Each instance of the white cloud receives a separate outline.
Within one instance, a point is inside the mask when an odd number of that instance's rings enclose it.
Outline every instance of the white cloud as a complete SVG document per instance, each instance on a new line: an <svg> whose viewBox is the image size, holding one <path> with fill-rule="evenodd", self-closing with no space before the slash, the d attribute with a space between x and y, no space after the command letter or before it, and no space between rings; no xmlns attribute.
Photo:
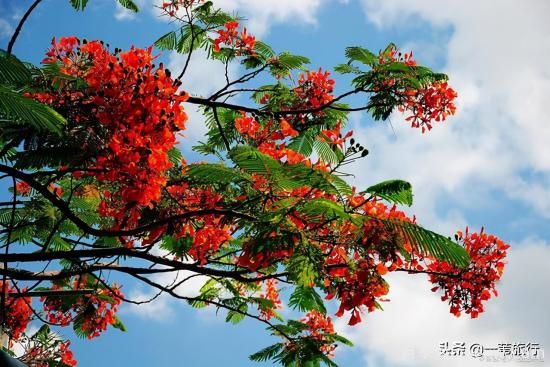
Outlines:
<svg viewBox="0 0 550 367"><path fill-rule="evenodd" d="M25 346L19 342L15 342L11 348L12 352L14 353L16 357L20 357L24 355L25 353ZM39 329L36 325L32 324L30 324L25 331L25 334L30 337L34 335Z"/></svg>
<svg viewBox="0 0 550 367"><path fill-rule="evenodd" d="M4 19L0 18L0 38L6 38L10 37L13 32L13 28L9 22Z"/></svg>
<svg viewBox="0 0 550 367"><path fill-rule="evenodd" d="M316 24L316 15L323 2L322 0L302 0L298 1L294 0L216 0L215 5L227 11L236 11L241 15L248 18L247 25L253 33L258 36L264 35L274 23L292 22L294 24L305 24L309 25Z"/></svg>
<svg viewBox="0 0 550 367"><path fill-rule="evenodd" d="M225 73L225 66L222 62L207 59L206 52L201 49L193 52L187 71L182 79L182 89L195 96L207 97L216 92L226 84ZM186 138L182 140L179 146L182 149L187 150L199 140L203 140L207 130L203 116L195 105L186 104L186 111L189 117L184 134ZM182 55L172 51L169 57L168 67L175 76L179 75L183 69L186 62L187 55ZM228 69L228 75L231 81L236 77L239 69L238 64L231 64Z"/></svg>
<svg viewBox="0 0 550 367"><path fill-rule="evenodd" d="M116 11L114 15L115 19L119 20L120 21L124 21L133 20L137 18L138 13L136 13L130 10L125 8L117 2L116 5ZM134 3L139 7L141 11L143 11L146 4L145 0L134 0Z"/></svg>
<svg viewBox="0 0 550 367"><path fill-rule="evenodd" d="M317 13L323 4L329 2L326 0L222 0L215 0L214 6L228 12L236 14L245 18L246 20L244 24L251 32L255 36L260 37L264 36L274 24L289 22L300 25L315 25ZM149 0L152 5L160 6L164 0ZM158 8L153 8L153 13L157 16L161 13ZM350 0L339 0L340 3L347 4ZM164 17L160 19L169 19Z"/></svg>
<svg viewBox="0 0 550 367"><path fill-rule="evenodd" d="M194 276L194 272L184 271L177 271L179 272L163 273L151 277L152 281L163 286L170 287L181 282L183 283L174 289L175 294L185 297L194 297L200 295L200 288L204 285L208 278L202 275ZM170 294L163 293L155 299L148 303L138 304L127 303L124 312L129 312L139 317L159 321L165 321L170 320L174 312L174 302L182 302L181 300L173 298ZM128 296L128 299L139 302L148 301L157 295L158 290L152 287L145 290L140 287L132 290Z"/></svg>
<svg viewBox="0 0 550 367"><path fill-rule="evenodd" d="M175 299L167 293L163 293L157 296L159 290L151 286L145 290L141 286L148 287L144 282L143 284L129 292L128 299L138 302L148 301L155 297L157 297L150 302L139 304L128 303L125 310L140 317L160 321L166 321L170 319L174 312L172 302L181 302L181 300ZM173 290L177 295L184 297L195 297L200 295L200 289L209 278L190 271L176 271L172 272L158 273L150 277L150 280L166 288L171 288L177 285ZM164 250L155 247L151 252L153 256L165 257L169 254ZM190 260L183 260L184 263L190 263Z"/></svg>
<svg viewBox="0 0 550 367"><path fill-rule="evenodd" d="M550 73L546 64L550 57L550 26L545 15L550 13L550 3L544 0L516 1L511 0L450 2L442 6L438 0L388 0L383 2L372 0L362 0L367 18L382 29L423 20L442 33L451 27L452 33L448 45L432 45L421 57L429 61L434 59L433 52L442 52L448 62L443 70L450 75L452 84L459 93L459 113L424 137L411 130L399 116L393 116L397 138L390 129L361 129L358 133L372 150L373 158L363 162L361 182L368 178L370 183L373 177L397 175L412 182L415 187L417 203L435 201L438 197L452 196L463 199L465 203L479 199L478 205L487 204L486 192L502 190L512 199L523 201L543 216L550 216L550 196L545 188L550 179L550 127L547 116L547 100L550 93ZM434 216L434 207L421 208L421 215ZM543 195L535 198L527 193L532 187ZM521 174L534 173L532 178L521 180ZM424 43L420 39L418 43L421 52Z"/></svg>
<svg viewBox="0 0 550 367"><path fill-rule="evenodd" d="M368 367L380 366L409 367L417 366L434 367L443 365L453 367L486 366L468 355L470 350L466 349L466 357L440 357L439 342L466 342L468 346L476 342L487 347L497 347L498 343L539 343L544 350L550 348L550 317L548 313L550 306L550 297L547 291L547 283L550 278L550 269L547 265L550 261L550 245L538 239L529 239L510 249L509 263L499 286L500 296L487 302L486 312L474 320L463 317L457 319L449 313L448 306L440 301L438 296L430 291L431 285L423 276L414 276L402 274L393 274L389 277L390 289L389 297L391 301L384 304L384 311L377 311L364 317L364 323L354 327L346 327L344 318L338 320L337 327L354 341L358 347L365 351L365 359ZM507 366L525 366L524 362L508 362ZM491 351L488 355L499 356Z"/></svg>
<svg viewBox="0 0 550 367"><path fill-rule="evenodd" d="M402 178L412 182L415 193L415 205L412 210L419 215L419 221L447 235L465 225L466 221L460 210L474 208L481 210L494 204L495 197L491 194L494 190L505 192L512 206L515 200L525 203L542 217L550 217L550 126L546 115L547 101L550 90L550 73L546 64L550 57L550 26L544 15L550 13L550 3L542 0L516 2L511 0L446 2L444 6L438 0L387 0L383 1L362 0L367 18L382 29L421 20L432 26L435 32L453 29L447 45L432 44L424 53L425 40L413 41L404 48L419 46L415 53L428 63L444 56L446 63L444 71L450 75L452 84L459 93L458 114L425 136L411 130L400 116L392 116L395 133L389 128L361 128L356 118L353 123L358 139L371 150L372 158L361 161L361 167L355 167L356 183L363 185L390 178ZM546 284L550 276L550 245L540 240L530 239L512 247L508 260L509 264L499 288L500 297L488 303L486 312L477 319L456 319L430 290L430 284L424 279L398 274L390 276L390 302L384 305L385 311L367 315L363 325L351 329L344 326L345 320L339 321L339 327L345 330L364 352L367 366L474 366L495 365L468 358L442 359L439 354L439 343L461 341L495 347L498 343L537 342L550 349L550 318L548 314L550 303ZM458 210L444 212L438 201L449 196L461 204ZM506 363L511 366L524 364Z"/></svg>
<svg viewBox="0 0 550 367"><path fill-rule="evenodd" d="M165 321L170 319L173 314L173 310L170 305L170 298L165 295L160 295L159 297L150 302L141 304L133 304L129 303L122 309L122 313L130 313L141 318L149 319L157 321ZM128 296L129 299L137 302L145 302L151 300L156 294L154 289L145 291L134 289Z"/></svg>

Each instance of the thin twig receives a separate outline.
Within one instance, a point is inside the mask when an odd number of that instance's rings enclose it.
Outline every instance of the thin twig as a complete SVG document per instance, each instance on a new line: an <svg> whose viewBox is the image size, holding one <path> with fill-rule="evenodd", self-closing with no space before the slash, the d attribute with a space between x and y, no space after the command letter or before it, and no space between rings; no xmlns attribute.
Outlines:
<svg viewBox="0 0 550 367"><path fill-rule="evenodd" d="M8 45L7 52L8 55L11 55L13 47L19 35L24 24L33 11L39 4L42 0L35 0L35 1L29 8L25 13L21 19L10 40Z"/></svg>

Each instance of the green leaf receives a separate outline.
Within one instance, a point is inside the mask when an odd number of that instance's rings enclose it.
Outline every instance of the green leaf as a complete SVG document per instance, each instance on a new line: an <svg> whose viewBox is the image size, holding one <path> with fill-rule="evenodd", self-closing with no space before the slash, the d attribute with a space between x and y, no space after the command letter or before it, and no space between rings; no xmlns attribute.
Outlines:
<svg viewBox="0 0 550 367"><path fill-rule="evenodd" d="M287 187L291 189L304 186L309 186L318 188L328 193L343 195L347 195L351 194L352 190L346 182L336 175L314 169L302 163L290 165L282 165L280 175L275 183L279 186L283 187Z"/></svg>
<svg viewBox="0 0 550 367"><path fill-rule="evenodd" d="M441 261L446 261L453 265L463 268L469 265L471 260L465 249L461 246L455 243L448 238L429 230L423 228L415 224L396 220L381 220L384 225L400 234L418 251L423 254L432 256Z"/></svg>
<svg viewBox="0 0 550 367"><path fill-rule="evenodd" d="M298 286L309 287L314 284L318 274L314 263L306 256L296 256L292 258L287 266L287 271L290 273L289 278L293 279Z"/></svg>
<svg viewBox="0 0 550 367"><path fill-rule="evenodd" d="M0 51L0 83L4 84L15 85L23 85L31 81L31 73L27 67L18 59L12 55L7 55L4 51Z"/></svg>
<svg viewBox="0 0 550 367"><path fill-rule="evenodd" d="M158 48L162 50L172 50L176 49L178 39L176 31L172 31L162 36L154 42L154 45Z"/></svg>
<svg viewBox="0 0 550 367"><path fill-rule="evenodd" d="M289 300L289 306L293 307L293 308L303 312L311 311L314 310L326 314L326 309L324 303L322 299L313 287L301 286L296 287Z"/></svg>
<svg viewBox="0 0 550 367"><path fill-rule="evenodd" d="M326 162L331 164L335 164L339 163L339 159L338 155L331 147L327 142L323 140L318 139L314 141L313 146L316 152L322 160Z"/></svg>
<svg viewBox="0 0 550 367"><path fill-rule="evenodd" d="M303 56L293 55L285 51L276 58L271 65L271 71L272 75L282 77L286 76L293 70L305 70L305 65L310 63L309 59Z"/></svg>
<svg viewBox="0 0 550 367"><path fill-rule="evenodd" d="M413 202L412 185L408 182L401 180L389 180L377 184L370 187L365 190L368 193L379 197L383 199L392 203L401 204L411 206Z"/></svg>
<svg viewBox="0 0 550 367"><path fill-rule="evenodd" d="M179 257L183 257L186 252L191 248L194 239L190 236L186 236L178 238L167 235L162 238L162 240L160 244L160 248L169 252L170 253L175 255Z"/></svg>
<svg viewBox="0 0 550 367"><path fill-rule="evenodd" d="M81 313L80 312L73 320L73 324L72 326L76 336L82 339L87 338L90 333L88 329L84 328L84 325L86 320L85 316Z"/></svg>
<svg viewBox="0 0 550 367"><path fill-rule="evenodd" d="M358 68L354 66L347 64L340 64L334 67L335 72L342 74L352 74L350 73L356 74L360 74L362 71Z"/></svg>
<svg viewBox="0 0 550 367"><path fill-rule="evenodd" d="M332 186L336 188L336 189L340 195L351 195L353 191L352 189L346 181L339 177L333 174L330 174L330 179Z"/></svg>
<svg viewBox="0 0 550 367"><path fill-rule="evenodd" d="M307 157L311 155L313 151L314 138L311 133L304 132L293 139L288 146L288 148L293 150Z"/></svg>
<svg viewBox="0 0 550 367"><path fill-rule="evenodd" d="M380 52L380 54L387 54L391 52L392 50L396 50L397 48L396 44L392 42L390 42L383 51Z"/></svg>
<svg viewBox="0 0 550 367"><path fill-rule="evenodd" d="M220 289L218 286L218 281L214 279L210 279L201 287L200 292L200 298L207 300L211 300L219 295Z"/></svg>
<svg viewBox="0 0 550 367"><path fill-rule="evenodd" d="M271 157L258 151L257 149L247 146L240 146L231 150L230 157L235 164L249 174L257 174L270 175L277 174L281 169L281 164Z"/></svg>
<svg viewBox="0 0 550 367"><path fill-rule="evenodd" d="M207 34L202 28L195 24L191 25L186 24L180 28L180 36L177 43L176 51L181 54L187 54L194 50L206 45L208 39Z"/></svg>
<svg viewBox="0 0 550 367"><path fill-rule="evenodd" d="M284 344L282 343L277 343L273 345L265 348L249 356L249 358L253 361L260 362L264 362L275 358L284 348Z"/></svg>
<svg viewBox="0 0 550 367"><path fill-rule="evenodd" d="M406 63L400 62L393 62L385 64L380 68L385 71L389 71L395 73L410 73L413 69L414 71L415 67L404 64Z"/></svg>
<svg viewBox="0 0 550 367"><path fill-rule="evenodd" d="M171 163L175 166L177 166L181 164L183 157L182 153L181 152L178 148L174 147L168 151L168 157Z"/></svg>
<svg viewBox="0 0 550 367"><path fill-rule="evenodd" d="M49 107L28 98L22 96L16 92L0 84L0 123L4 123L6 120L17 124L28 125L37 130L46 131L59 134L62 128L66 123L65 119L58 113Z"/></svg>
<svg viewBox="0 0 550 367"><path fill-rule="evenodd" d="M261 41L256 41L255 44L254 49L258 55L259 55L265 60L269 59L275 56L275 54L272 48L267 44Z"/></svg>
<svg viewBox="0 0 550 367"><path fill-rule="evenodd" d="M212 184L220 183L223 184L235 183L243 181L249 181L250 178L237 170L236 169L227 167L221 164L194 164L188 166L187 173L190 178L201 183Z"/></svg>
<svg viewBox="0 0 550 367"><path fill-rule="evenodd" d="M214 9L212 1L208 1L201 5L196 7L193 11L198 19L208 26L221 26L230 21L234 20L236 19L227 13L218 9Z"/></svg>
<svg viewBox="0 0 550 367"><path fill-rule="evenodd" d="M229 310L226 317L226 322L229 322L233 324L237 324L242 321L245 317L247 315L245 315L248 310L248 306L246 302L243 302L237 307L238 311L233 310Z"/></svg>
<svg viewBox="0 0 550 367"><path fill-rule="evenodd" d="M378 62L378 56L366 49L361 47L348 47L345 52L346 53L346 57L352 61L358 61L366 65L373 66Z"/></svg>
<svg viewBox="0 0 550 367"><path fill-rule="evenodd" d="M40 327L40 329L30 338L36 338L40 340L46 340L49 335L51 331L49 325L45 324Z"/></svg>
<svg viewBox="0 0 550 367"><path fill-rule="evenodd" d="M125 8L134 12L139 12L139 8L135 3L134 1L128 0L118 0L118 3Z"/></svg>
<svg viewBox="0 0 550 367"><path fill-rule="evenodd" d="M327 339L330 339L335 341L336 342L341 343L348 346L353 346L353 342L342 336L337 334L325 334Z"/></svg>
<svg viewBox="0 0 550 367"><path fill-rule="evenodd" d="M71 5L77 10L80 11L84 10L88 2L88 0L70 0Z"/></svg>
<svg viewBox="0 0 550 367"><path fill-rule="evenodd" d="M349 214L345 210L343 206L335 202L328 199L322 198L315 198L317 199L310 200L305 203L299 211L307 216L312 220L315 218L330 219L349 219Z"/></svg>
<svg viewBox="0 0 550 367"><path fill-rule="evenodd" d="M174 50L182 54L187 54L192 51L205 45L207 40L207 34L202 28L194 24L192 25L186 24L181 27L179 31L171 31L161 37L154 42L155 46L162 50Z"/></svg>
<svg viewBox="0 0 550 367"><path fill-rule="evenodd" d="M112 325L113 327L122 331L125 332L127 331L127 329L120 319L115 315L113 315L114 322Z"/></svg>
<svg viewBox="0 0 550 367"><path fill-rule="evenodd" d="M15 168L24 168L28 169L31 168L42 169L47 166L51 166L51 167L63 165L68 165L75 161L79 156L80 151L74 147L69 147L61 145L61 146L39 148L34 150L20 151L16 153L13 159L15 162Z"/></svg>

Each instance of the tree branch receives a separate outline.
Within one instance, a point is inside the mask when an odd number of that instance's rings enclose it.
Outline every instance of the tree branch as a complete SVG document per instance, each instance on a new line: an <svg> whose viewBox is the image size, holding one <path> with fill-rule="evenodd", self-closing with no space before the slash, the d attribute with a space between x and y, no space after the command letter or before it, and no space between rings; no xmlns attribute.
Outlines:
<svg viewBox="0 0 550 367"><path fill-rule="evenodd" d="M15 43L17 39L24 24L35 8L39 5L42 0L35 0L34 2L25 13L21 19L12 36L9 42L7 50L7 54L10 55L12 54L12 50Z"/></svg>
<svg viewBox="0 0 550 367"><path fill-rule="evenodd" d="M29 174L24 173L6 165L0 164L0 171L25 182L38 192L58 209L72 222L82 231L93 236L104 237L131 236L139 234L173 222L208 215L220 215L243 219L251 221L257 221L257 218L250 216L250 215L226 209L209 209L192 211L162 219L152 223L131 229L123 230L108 230L95 228L86 223L71 210L67 203L48 190L48 188L37 181Z"/></svg>
<svg viewBox="0 0 550 367"><path fill-rule="evenodd" d="M192 263L186 263L157 256L139 250L120 247L120 248L91 249L67 251L61 251L26 253L15 253L0 255L0 262L12 263L15 262L35 262L51 260L70 259L97 258L104 258L118 256L130 257L145 260L157 265L167 266L171 270L147 268L126 267L115 265L94 265L82 268L52 273L35 273L11 268L0 269L0 274L6 274L15 279L26 280L46 280L66 278L70 276L88 273L103 270L111 270L126 273L131 275L136 274L151 274L163 272L178 271L189 271L204 275L225 277L244 282L249 283L271 279L282 275L280 274L272 274L259 277L246 277L245 275L251 273L249 270L239 270L231 271L205 267Z"/></svg>

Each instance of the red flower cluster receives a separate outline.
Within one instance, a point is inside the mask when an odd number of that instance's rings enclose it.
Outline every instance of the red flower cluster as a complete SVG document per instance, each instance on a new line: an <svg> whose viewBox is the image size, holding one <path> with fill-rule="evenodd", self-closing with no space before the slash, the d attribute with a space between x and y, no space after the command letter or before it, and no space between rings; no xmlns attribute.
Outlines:
<svg viewBox="0 0 550 367"><path fill-rule="evenodd" d="M324 284L328 299L337 298L341 303L335 316L342 317L346 311L351 311L349 325L355 325L361 321L361 310L366 309L369 313L379 308L379 302L384 301L383 297L387 295L389 288L382 276L403 265L403 260L398 256L394 245L397 240L395 233L384 226L380 219L389 219L410 222L415 220L409 218L401 211L396 210L396 206L388 207L383 202L367 201L362 195L353 195L350 199L350 206L357 208L372 219L365 221L361 228L351 224L342 225L338 232L343 239L350 238L339 245L335 246L328 244L321 247L326 253L325 267L326 275ZM358 232L360 236L360 247L356 247ZM390 265L386 266L389 261Z"/></svg>
<svg viewBox="0 0 550 367"><path fill-rule="evenodd" d="M251 249L246 246L244 250L237 260L237 265L241 267L246 268L252 271L255 271L259 269L265 268L283 259L288 258L293 255L294 249L287 249L265 250L264 251L253 253Z"/></svg>
<svg viewBox="0 0 550 367"><path fill-rule="evenodd" d="M252 117L247 115L245 112L241 112L241 116L236 118L234 122L236 129L242 137L251 143L257 145L259 151L270 156L275 159L288 162L289 164L304 163L311 166L311 162L304 156L286 147L285 139L298 136L299 132L295 129L289 121L282 119L277 124L274 120L270 120L264 127Z"/></svg>
<svg viewBox="0 0 550 367"><path fill-rule="evenodd" d="M188 96L178 94L178 84L171 79L169 71L164 69L162 64L156 69L152 63L153 59L150 49L133 48L129 51L112 54L98 41L81 43L76 37L61 38L57 44L54 38L52 50L48 51L45 63L61 62L65 73L85 80L89 86L84 95L80 93L74 94L74 98L79 98L81 103L89 106L92 112L90 119L100 123L99 131L94 132L99 136L104 136L105 145L98 148L95 164L91 168L98 171L94 174L100 182L107 182L118 189L103 192L101 204L99 210L102 215L115 218L119 226L129 228L135 225L139 219L141 209L152 205L160 200L162 187L166 184L166 171L172 166L166 153L176 145L175 133L184 129L187 116L181 104ZM32 96L39 100L58 98L60 104L63 96L39 95ZM83 116L77 116L82 122Z"/></svg>
<svg viewBox="0 0 550 367"><path fill-rule="evenodd" d="M12 340L17 341L25 330L33 314L31 309L29 306L31 302L30 297L13 297L9 295L12 294L19 293L15 287L11 286L9 282L4 285L3 281L0 280L0 291L5 290L4 294L6 314L5 324L7 330L5 330L10 336ZM26 290L22 290L23 294Z"/></svg>
<svg viewBox="0 0 550 367"><path fill-rule="evenodd" d="M413 128L421 128L423 132L431 130L433 121L438 122L445 121L448 116L456 113L456 107L454 101L458 94L449 86L447 82L441 82L432 84L426 88L416 89L406 89L402 95L402 101L399 109L402 113L407 111L412 114L405 119L409 122Z"/></svg>
<svg viewBox="0 0 550 367"><path fill-rule="evenodd" d="M325 342L325 334L334 334L335 332L334 326L332 320L330 316L326 316L321 313L317 311L312 311L307 313L305 317L300 321L307 325L308 329L308 333L311 338L321 343ZM332 344L321 344L320 351L324 353L329 357L333 357L336 346Z"/></svg>
<svg viewBox="0 0 550 367"><path fill-rule="evenodd" d="M234 122L235 127L241 136L245 137L249 137L255 139L260 131L261 127L260 123L256 121L253 117L247 116L245 112L241 112L241 116L236 118Z"/></svg>
<svg viewBox="0 0 550 367"><path fill-rule="evenodd" d="M213 226L206 226L196 231L194 236L192 248L189 251L189 255L200 261L202 265L207 264L207 257L217 252L222 245L232 238L225 229L217 228Z"/></svg>
<svg viewBox="0 0 550 367"><path fill-rule="evenodd" d="M403 113L407 112L411 114L405 120L411 123L412 128L421 128L423 133L432 129L434 120L436 122L445 121L448 116L453 115L456 111L455 101L457 94L455 90L448 86L447 82L434 82L422 88L414 88L407 85L404 87L399 78L385 78L380 84L373 87L375 91L387 90L394 87L395 96L398 100L398 110ZM379 66L389 63L401 63L411 67L416 67L416 62L412 56L412 52L403 54L395 48L391 48L385 52L380 53L378 61Z"/></svg>
<svg viewBox="0 0 550 367"><path fill-rule="evenodd" d="M49 367L53 365L61 367L73 367L77 365L77 362L74 358L73 352L69 350L70 341L65 341L58 344L53 348L44 346L43 344L37 343L32 343L23 357L23 361L34 367Z"/></svg>
<svg viewBox="0 0 550 367"><path fill-rule="evenodd" d="M224 24L225 29L217 30L218 36L214 41L214 52L220 52L222 43L223 44L235 50L237 55L255 55L255 51L254 49L256 40L254 36L248 34L246 27L239 33L237 29L239 25L239 23L235 21L231 21Z"/></svg>
<svg viewBox="0 0 550 367"><path fill-rule="evenodd" d="M273 307L267 310L263 308L260 308L260 317L265 320L268 320L275 315L274 310L282 308L282 303L279 297L279 292L277 288L278 281L274 279L269 279L265 281L265 293L261 294L260 297L268 300L273 303Z"/></svg>
<svg viewBox="0 0 550 367"><path fill-rule="evenodd" d="M24 196L29 196L31 191L31 188L26 182L22 181L18 181L16 184L16 190L19 195Z"/></svg>
<svg viewBox="0 0 550 367"><path fill-rule="evenodd" d="M332 129L322 130L321 133L323 135L330 141L330 144L339 148L343 148L346 141L349 138L353 135L353 131L351 130L347 132L344 136L342 136L341 131L341 122L340 122Z"/></svg>
<svg viewBox="0 0 550 367"><path fill-rule="evenodd" d="M381 52L379 56L378 61L380 65L392 62L400 62L405 64L408 66L416 66L417 64L416 60L413 59L413 55L412 51L408 53L403 53L398 50L394 47L385 52Z"/></svg>
<svg viewBox="0 0 550 367"><path fill-rule="evenodd" d="M305 108L314 109L322 106L332 101L334 97L332 94L334 87L335 81L329 78L330 73L327 71L323 72L321 68L317 71L310 71L305 74L301 74L298 82L298 86L294 88L294 94L301 102L299 106L295 107L295 109Z"/></svg>
<svg viewBox="0 0 550 367"><path fill-rule="evenodd" d="M382 279L373 262L366 259L358 262L357 269L353 272L348 272L341 280L337 280L329 288L333 288L335 293L328 293L327 299L330 299L336 295L340 302L339 309L335 315L339 317L343 316L345 311L351 311L351 317L349 321L349 325L354 325L362 321L360 316L361 307L365 306L368 312L372 312L378 307L378 303L377 299L388 294L389 288L386 282Z"/></svg>
<svg viewBox="0 0 550 367"><path fill-rule="evenodd" d="M74 361L74 356L72 352L68 349L70 345L70 341L66 341L68 342L61 343L59 347L59 352L61 360L61 362L68 366L73 367L77 365L77 361L75 359Z"/></svg>
<svg viewBox="0 0 550 367"><path fill-rule="evenodd" d="M64 326L69 325L77 317L81 318L80 328L90 340L100 335L100 333L106 330L108 326L116 323L115 313L117 312L123 296L116 284L109 287L112 289L100 288L93 294L87 294L79 296L72 302L68 304L61 298L51 296L46 298L41 298L46 315L47 321ZM97 287L97 282L85 276L75 278L72 284L72 289L81 289ZM64 289L66 287L54 284L51 289Z"/></svg>
<svg viewBox="0 0 550 367"><path fill-rule="evenodd" d="M187 238L192 238L192 243L187 253L201 264L206 264L209 256L217 252L221 246L231 240L231 235L232 227L223 224L222 221L223 216L217 215L204 215L199 217L194 218L193 222L185 221L174 223L174 235L176 239ZM188 183L183 182L171 185L167 187L167 191L170 195L172 199L177 201L179 205L168 208L163 212L162 216L176 216L191 211L215 209L222 209L222 197L210 188L191 188ZM162 234L163 229L159 227L159 233Z"/></svg>
<svg viewBox="0 0 550 367"><path fill-rule="evenodd" d="M456 234L463 244L471 259L471 263L467 269L459 269L445 262L436 261L428 266L428 270L435 273L443 273L452 275L446 275L430 274L430 281L437 285L431 291L443 290L444 294L441 299L449 302L451 313L458 317L462 311L474 318L484 311L482 302L498 295L495 284L501 277L505 265L504 261L507 250L510 246L493 235L485 234L482 228L480 233L469 233L467 228L464 237L461 231Z"/></svg>

